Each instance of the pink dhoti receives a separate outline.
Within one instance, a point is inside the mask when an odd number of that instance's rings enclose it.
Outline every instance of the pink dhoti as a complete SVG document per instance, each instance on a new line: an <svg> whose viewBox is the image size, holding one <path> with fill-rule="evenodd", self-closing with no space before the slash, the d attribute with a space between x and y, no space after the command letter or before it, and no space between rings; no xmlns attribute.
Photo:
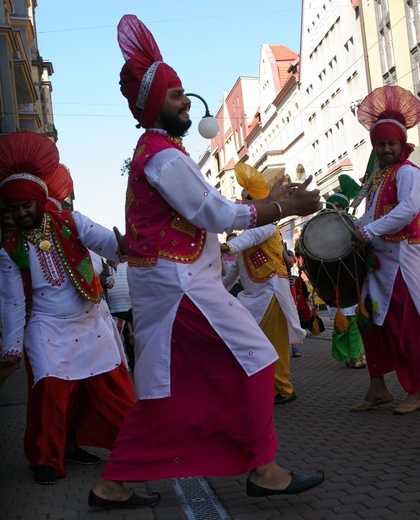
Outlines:
<svg viewBox="0 0 420 520"><path fill-rule="evenodd" d="M273 421L273 400L274 364L248 377L229 349L214 331L205 317L188 298L184 297L181 301L173 327L171 354L171 396L163 399L138 400L127 415L102 475L103 479L119 481L141 481L198 476L219 476L238 475L274 460L277 444Z"/></svg>
<svg viewBox="0 0 420 520"><path fill-rule="evenodd" d="M371 330L360 328L370 375L373 379L395 370L401 385L407 393L415 393L420 392L420 337L419 333L420 327L420 317L409 291L399 270L395 280L388 311L382 326L373 325Z"/></svg>

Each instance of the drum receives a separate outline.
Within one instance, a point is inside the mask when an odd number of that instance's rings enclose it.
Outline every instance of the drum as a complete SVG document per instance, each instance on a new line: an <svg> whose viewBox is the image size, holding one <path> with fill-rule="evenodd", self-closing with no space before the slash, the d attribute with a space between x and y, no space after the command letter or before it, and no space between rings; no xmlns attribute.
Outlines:
<svg viewBox="0 0 420 520"><path fill-rule="evenodd" d="M310 220L306 224L302 231L300 242L301 254L303 261L303 269L312 285L321 298L330 306L337 307L336 299L338 294L340 308L349 307L358 303L357 279L360 289L366 274L365 259L363 252L358 252L352 247L351 238L356 229L354 218L345 213L334 210L323 210Z"/></svg>

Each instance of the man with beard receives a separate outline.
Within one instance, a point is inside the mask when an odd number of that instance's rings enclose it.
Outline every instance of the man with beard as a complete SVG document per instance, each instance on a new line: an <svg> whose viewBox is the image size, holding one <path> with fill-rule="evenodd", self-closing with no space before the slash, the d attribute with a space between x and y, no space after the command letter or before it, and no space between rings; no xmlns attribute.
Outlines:
<svg viewBox="0 0 420 520"><path fill-rule="evenodd" d="M369 130L373 149L379 164L379 169L369 178L352 204L355 208L366 195L366 212L359 222L360 227L352 239L357 247L367 246L376 257L375 268L367 273L362 292L365 308L359 304L359 326L365 349L367 363L371 379L364 401L352 408L353 413L370 410L375 406L392 402L394 398L385 385L384 374L395 370L400 383L407 393L406 397L393 411L394 415L408 414L420 409L420 315L420 215L419 211L420 191L420 169L407 159L415 147L407 142L407 129L415 126L420 120L420 101L410 92L398 86L386 86L375 90L364 99L358 110L358 121ZM366 311L370 311L370 319L366 328L362 319Z"/></svg>
<svg viewBox="0 0 420 520"><path fill-rule="evenodd" d="M292 474L275 463L277 441L273 425L273 390L275 351L250 314L222 285L220 248L217 233L265 225L287 215L312 213L320 208L319 192L305 190L311 179L290 191L279 182L265 199L239 204L227 200L205 180L197 166L189 157L180 139L192 124L189 117L190 102L175 71L164 62L152 34L134 15L123 16L118 26L118 40L126 61L121 72L121 89L134 116L146 130L139 140L131 164L126 203L126 249L128 257L128 280L132 297L136 355L135 378L139 399L127 416L100 481L90 492L89 503L92 507L134 507L142 505L131 491L122 485L122 481L142 481L203 475L224 476L249 472L247 495L254 496L301 492L322 483L323 475Z"/></svg>
<svg viewBox="0 0 420 520"><path fill-rule="evenodd" d="M0 385L18 369L24 352L28 379L28 400L24 448L36 483L53 486L58 478L66 478L65 460L88 465L102 462L99 458L81 449L80 444L110 449L126 413L134 401L133 389L117 334L102 318L99 306L101 296L88 249L118 261L118 244L114 233L93 222L79 213L48 209L48 183L55 181L60 157L55 144L46 137L35 133L25 132L0 137L0 198L7 207L17 228L5 242L0 252L0 291L3 358L0 362Z"/></svg>

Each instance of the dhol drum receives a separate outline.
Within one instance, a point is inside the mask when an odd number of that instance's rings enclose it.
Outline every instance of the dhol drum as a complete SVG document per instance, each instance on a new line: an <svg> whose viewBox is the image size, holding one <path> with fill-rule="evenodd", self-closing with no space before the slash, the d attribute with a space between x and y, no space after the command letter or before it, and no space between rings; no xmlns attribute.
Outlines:
<svg viewBox="0 0 420 520"><path fill-rule="evenodd" d="M354 218L345 213L327 209L321 211L317 215L307 222L302 231L300 241L301 255L303 259L303 269L312 285L321 298L330 306L337 307L337 294L340 307L349 307L358 303L357 280L360 289L366 274L365 259L363 252L358 252L352 247L351 238L356 229Z"/></svg>

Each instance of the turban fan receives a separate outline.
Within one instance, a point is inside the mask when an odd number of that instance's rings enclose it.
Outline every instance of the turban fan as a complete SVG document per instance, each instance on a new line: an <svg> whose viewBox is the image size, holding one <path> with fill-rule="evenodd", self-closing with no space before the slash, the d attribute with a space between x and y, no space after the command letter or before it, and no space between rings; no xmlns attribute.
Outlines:
<svg viewBox="0 0 420 520"><path fill-rule="evenodd" d="M415 126L420 120L420 101L410 91L398 86L385 86L376 89L369 94L362 102L359 106L357 114L358 120L364 127L370 131L370 135L372 146L379 140L384 141L398 140L402 142L403 149L400 158L401 161L406 160L415 147L407 142L407 137L406 130Z"/></svg>
<svg viewBox="0 0 420 520"><path fill-rule="evenodd" d="M122 94L127 98L130 109L135 119L144 127L152 125L157 118L162 107L169 88L181 88L182 84L175 71L164 62L158 46L152 34L146 26L135 15L125 15L119 22L117 30L117 39L126 63L122 68L120 75L120 85Z"/></svg>

